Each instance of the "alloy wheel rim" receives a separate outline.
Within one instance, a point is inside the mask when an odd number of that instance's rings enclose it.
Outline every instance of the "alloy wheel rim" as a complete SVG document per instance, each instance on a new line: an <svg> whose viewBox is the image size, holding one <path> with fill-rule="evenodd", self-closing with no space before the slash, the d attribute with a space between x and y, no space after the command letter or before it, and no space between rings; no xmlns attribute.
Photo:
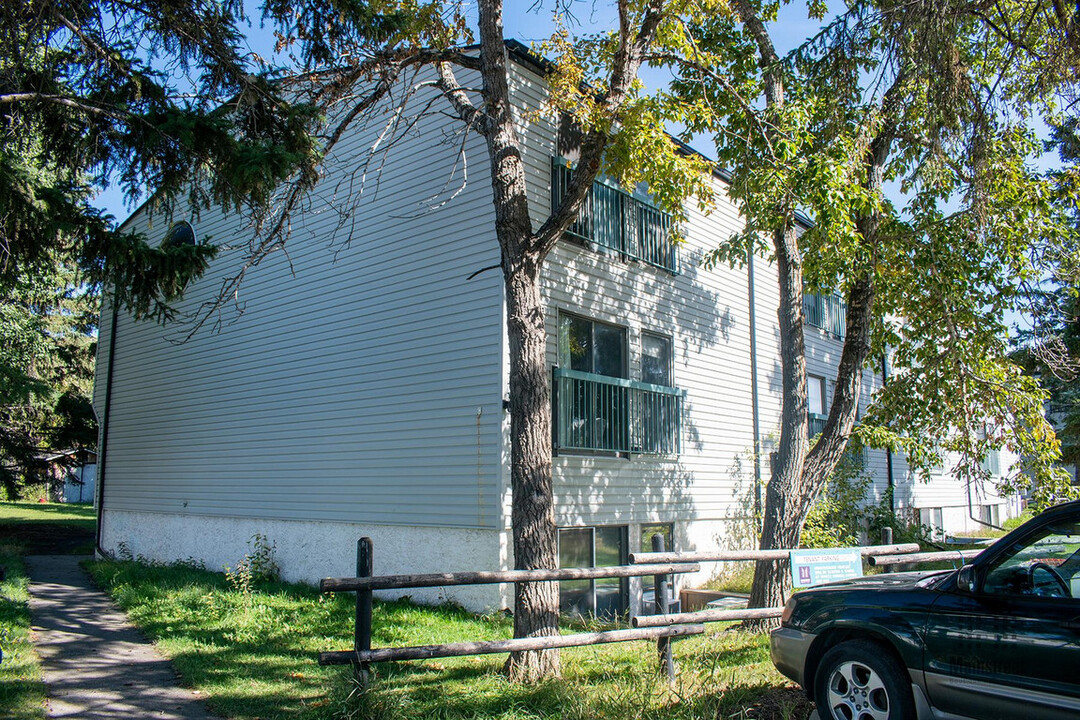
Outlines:
<svg viewBox="0 0 1080 720"><path fill-rule="evenodd" d="M881 677L874 669L863 663L855 661L847 661L836 667L830 675L827 690L828 706L831 710L832 716L840 720L888 720L890 707L889 696Z"/></svg>

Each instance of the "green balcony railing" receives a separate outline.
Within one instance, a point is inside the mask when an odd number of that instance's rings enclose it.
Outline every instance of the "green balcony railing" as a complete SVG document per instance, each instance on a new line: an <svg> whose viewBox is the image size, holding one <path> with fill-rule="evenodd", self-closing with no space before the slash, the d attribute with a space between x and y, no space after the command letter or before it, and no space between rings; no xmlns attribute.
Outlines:
<svg viewBox="0 0 1080 720"><path fill-rule="evenodd" d="M825 415L813 413L809 413L808 416L809 423L808 428L808 437L813 438L821 433L824 429L828 417Z"/></svg>
<svg viewBox="0 0 1080 720"><path fill-rule="evenodd" d="M835 294L826 296L810 293L804 293L804 314L806 324L825 330L839 338L844 338L846 325L846 301L840 296Z"/></svg>
<svg viewBox="0 0 1080 720"><path fill-rule="evenodd" d="M681 451L681 431L684 390L583 372L553 368L553 435L556 450L624 453L654 455L678 455Z"/></svg>
<svg viewBox="0 0 1080 720"><path fill-rule="evenodd" d="M672 216L641 199L605 182L596 181L590 189L582 206L578 218L568 230L567 234L582 241L602 247L674 273L678 273L678 258L677 247L672 241ZM553 205L562 201L573 170L561 159L553 158Z"/></svg>

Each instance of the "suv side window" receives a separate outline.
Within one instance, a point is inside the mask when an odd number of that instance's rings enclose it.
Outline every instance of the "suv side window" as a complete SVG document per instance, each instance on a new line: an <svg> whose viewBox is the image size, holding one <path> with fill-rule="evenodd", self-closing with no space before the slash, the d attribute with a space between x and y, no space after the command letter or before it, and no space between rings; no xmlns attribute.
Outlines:
<svg viewBox="0 0 1080 720"><path fill-rule="evenodd" d="M1014 546L1010 552L991 567L983 584L983 591L990 594L1076 598L1080 597L1080 523L1062 523L1045 528L1036 536Z"/></svg>

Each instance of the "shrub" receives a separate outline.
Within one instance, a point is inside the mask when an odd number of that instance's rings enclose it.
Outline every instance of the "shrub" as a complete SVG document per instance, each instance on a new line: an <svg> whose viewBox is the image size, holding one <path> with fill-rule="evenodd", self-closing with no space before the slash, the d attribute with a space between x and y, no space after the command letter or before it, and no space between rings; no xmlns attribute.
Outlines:
<svg viewBox="0 0 1080 720"><path fill-rule="evenodd" d="M803 527L801 544L805 547L815 548L828 547L850 547L860 545L865 531L866 502L872 480L865 473L865 457L861 447L852 445L816 498Z"/></svg>

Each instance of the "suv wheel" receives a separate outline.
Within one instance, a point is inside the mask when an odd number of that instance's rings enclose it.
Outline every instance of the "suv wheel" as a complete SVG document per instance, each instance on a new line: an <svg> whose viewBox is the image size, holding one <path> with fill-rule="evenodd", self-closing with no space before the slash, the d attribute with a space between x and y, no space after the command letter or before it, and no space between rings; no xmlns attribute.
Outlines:
<svg viewBox="0 0 1080 720"><path fill-rule="evenodd" d="M892 654L877 644L862 640L853 640L841 643L828 651L821 660L814 682L815 703L823 720L906 720L917 717L908 674Z"/></svg>

